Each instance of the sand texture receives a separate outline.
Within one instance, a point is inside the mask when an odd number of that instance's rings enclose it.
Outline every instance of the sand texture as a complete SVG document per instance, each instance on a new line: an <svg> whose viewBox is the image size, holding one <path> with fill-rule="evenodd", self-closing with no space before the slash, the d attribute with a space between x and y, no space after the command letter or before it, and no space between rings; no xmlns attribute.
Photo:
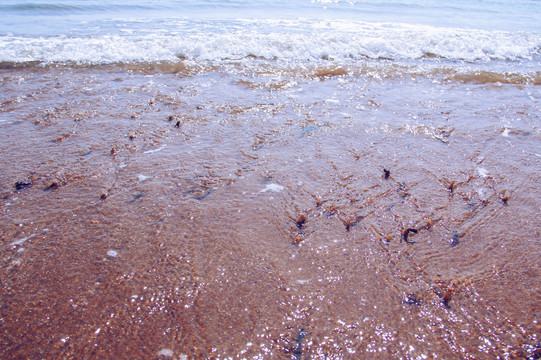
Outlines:
<svg viewBox="0 0 541 360"><path fill-rule="evenodd" d="M78 67L3 69L0 73L0 359L192 359L536 359L540 357L541 255L540 217L541 133L540 88L533 84L506 84L491 80L449 78L445 76L377 76L349 73L342 69L321 69L307 73L248 73L211 69L195 72L173 65L164 68Z"/></svg>

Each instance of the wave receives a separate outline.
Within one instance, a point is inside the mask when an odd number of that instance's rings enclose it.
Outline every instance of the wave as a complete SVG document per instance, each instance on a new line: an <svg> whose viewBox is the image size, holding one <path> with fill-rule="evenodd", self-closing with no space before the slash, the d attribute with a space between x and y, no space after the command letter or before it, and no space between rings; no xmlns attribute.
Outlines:
<svg viewBox="0 0 541 360"><path fill-rule="evenodd" d="M72 5L58 4L36 3L22 3L20 4L0 5L0 10L10 12L27 12L36 11L57 12L76 11L81 9L81 6Z"/></svg>
<svg viewBox="0 0 541 360"><path fill-rule="evenodd" d="M258 58L271 61L302 62L323 60L350 63L367 59L408 60L431 59L442 59L451 61L488 62L496 60L517 61L538 59L541 55L541 35L535 33L450 29L400 24L377 24L342 22L319 22L311 24L309 29L304 31L261 31L265 28L235 27L218 31L201 31L197 28L154 32L140 35L136 32L114 35L73 37L65 36L38 37L0 36L0 62L73 62L91 64L101 64L121 62L190 60L219 62L249 58Z"/></svg>
<svg viewBox="0 0 541 360"><path fill-rule="evenodd" d="M62 4L40 3L22 3L18 4L8 4L0 5L0 13L5 16L16 15L23 15L23 16L36 14L45 15L59 15L85 13L114 12L129 11L142 11L146 10L159 9L156 5L114 4L87 4L83 3L77 4Z"/></svg>

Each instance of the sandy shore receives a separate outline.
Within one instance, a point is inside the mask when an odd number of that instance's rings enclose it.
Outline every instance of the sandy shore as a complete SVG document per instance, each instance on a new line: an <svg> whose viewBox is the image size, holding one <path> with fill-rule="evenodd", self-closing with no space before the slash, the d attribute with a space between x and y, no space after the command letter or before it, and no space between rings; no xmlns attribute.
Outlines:
<svg viewBox="0 0 541 360"><path fill-rule="evenodd" d="M205 359L245 358L250 359L423 359L538 358L540 354L540 228L540 86L468 82L412 76L383 78L347 75L345 71L328 71L312 76L205 72L187 75L182 68L159 72L112 68L13 69L0 71L0 192L0 358Z"/></svg>

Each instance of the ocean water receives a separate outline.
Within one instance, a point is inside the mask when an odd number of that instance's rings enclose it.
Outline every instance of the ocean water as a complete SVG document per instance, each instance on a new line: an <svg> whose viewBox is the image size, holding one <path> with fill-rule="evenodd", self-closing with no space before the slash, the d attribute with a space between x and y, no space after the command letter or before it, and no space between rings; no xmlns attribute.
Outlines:
<svg viewBox="0 0 541 360"><path fill-rule="evenodd" d="M280 66L299 66L316 63L359 66L371 61L386 60L404 63L418 62L439 66L443 63L476 65L506 70L534 71L539 69L541 58L541 27L537 16L541 11L541 2L530 0L508 1L501 0L421 1L408 0L368 1L341 0L249 1L96 1L0 1L0 61L6 63L57 63L100 64L168 61L221 64L233 61L250 61L254 59Z"/></svg>
<svg viewBox="0 0 541 360"><path fill-rule="evenodd" d="M541 355L541 219L541 146L541 1L467 0L298 0L144 1L140 0L0 1L0 359L276 359L280 360L437 359L539 359Z"/></svg>

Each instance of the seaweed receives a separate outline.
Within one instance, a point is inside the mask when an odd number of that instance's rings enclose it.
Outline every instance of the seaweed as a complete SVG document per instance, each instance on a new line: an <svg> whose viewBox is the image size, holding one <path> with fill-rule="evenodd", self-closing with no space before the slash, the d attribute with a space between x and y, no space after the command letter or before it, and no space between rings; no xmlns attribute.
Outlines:
<svg viewBox="0 0 541 360"><path fill-rule="evenodd" d="M349 219L345 220L341 219L346 231L349 232L351 228L355 226L362 220L362 216L357 216L357 217L352 220L353 219Z"/></svg>
<svg viewBox="0 0 541 360"><path fill-rule="evenodd" d="M307 333L304 329L300 328L295 338L295 344L292 348L288 348L283 351L287 354L291 354L292 356L292 360L300 360L302 357L303 352L302 349L302 343Z"/></svg>
<svg viewBox="0 0 541 360"><path fill-rule="evenodd" d="M16 190L22 190L28 188L29 188L33 185L32 182L16 182L15 185Z"/></svg>
<svg viewBox="0 0 541 360"><path fill-rule="evenodd" d="M448 187L447 188L447 189L449 193L449 194L453 194L454 192L455 185L455 181L451 181Z"/></svg>
<svg viewBox="0 0 541 360"><path fill-rule="evenodd" d="M138 199L142 197L143 193L142 192L138 192L140 193L136 194L134 198L128 202L129 204L133 203L138 200Z"/></svg>
<svg viewBox="0 0 541 360"><path fill-rule="evenodd" d="M402 234L401 239L407 243L412 244L416 243L415 242L415 241L408 239L409 233L412 233L417 234L418 232L418 230L413 228L407 228Z"/></svg>
<svg viewBox="0 0 541 360"><path fill-rule="evenodd" d="M59 185L57 182L52 182L51 184L44 189L44 191L52 191L58 189Z"/></svg>
<svg viewBox="0 0 541 360"><path fill-rule="evenodd" d="M452 293L452 289L448 289L445 294L441 297L441 302L444 307L449 309L450 307L449 302L451 301Z"/></svg>
<svg viewBox="0 0 541 360"><path fill-rule="evenodd" d="M296 224L297 228L300 230L302 230L305 225L305 223L307 219L305 215L303 214L297 219Z"/></svg>
<svg viewBox="0 0 541 360"><path fill-rule="evenodd" d="M302 238L299 236L295 236L297 237L294 237L291 244L294 245L300 245L301 241L302 243Z"/></svg>

